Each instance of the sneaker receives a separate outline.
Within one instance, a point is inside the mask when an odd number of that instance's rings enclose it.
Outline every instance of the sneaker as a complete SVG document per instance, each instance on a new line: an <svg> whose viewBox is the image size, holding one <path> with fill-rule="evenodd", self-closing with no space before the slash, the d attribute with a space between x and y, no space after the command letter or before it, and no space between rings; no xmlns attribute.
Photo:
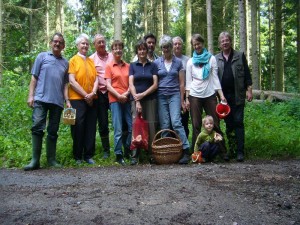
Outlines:
<svg viewBox="0 0 300 225"><path fill-rule="evenodd" d="M126 164L123 158L121 158L117 160L117 163L123 166L127 165Z"/></svg>
<svg viewBox="0 0 300 225"><path fill-rule="evenodd" d="M223 156L223 160L227 162L230 161L229 155L228 154L224 154Z"/></svg>
<svg viewBox="0 0 300 225"><path fill-rule="evenodd" d="M180 159L178 163L181 164L188 164L190 159L190 156L188 154L184 154L182 158Z"/></svg>
<svg viewBox="0 0 300 225"><path fill-rule="evenodd" d="M94 160L91 158L90 159L86 159L85 162L92 165L93 164L95 164Z"/></svg>
<svg viewBox="0 0 300 225"><path fill-rule="evenodd" d="M137 165L138 163L137 159L136 158L132 158L131 161L130 165Z"/></svg>
<svg viewBox="0 0 300 225"><path fill-rule="evenodd" d="M103 157L103 159L108 159L110 156L111 155L107 152L104 152Z"/></svg>
<svg viewBox="0 0 300 225"><path fill-rule="evenodd" d="M82 160L76 160L76 164L79 165L82 163Z"/></svg>

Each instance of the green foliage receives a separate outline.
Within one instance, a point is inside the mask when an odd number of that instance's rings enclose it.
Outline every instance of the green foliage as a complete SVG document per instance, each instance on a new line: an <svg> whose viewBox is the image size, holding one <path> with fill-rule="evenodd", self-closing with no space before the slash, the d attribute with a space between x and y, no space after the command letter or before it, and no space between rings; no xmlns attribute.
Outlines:
<svg viewBox="0 0 300 225"><path fill-rule="evenodd" d="M300 99L295 99L289 102L271 103L267 102L261 103L247 103L245 110L245 125L246 139L245 148L248 159L275 159L296 158L300 158ZM17 168L21 168L30 162L31 156L31 122L32 110L25 105L28 93L28 86L30 79L30 74L24 74L20 75L6 70L3 75L4 86L0 91L0 144L0 167ZM72 167L76 166L75 162L72 155L72 140L69 125L60 124L59 135L57 146L57 159L66 167ZM97 133L96 144L96 154L94 158L98 166L109 166L114 164L114 157L112 151L110 159L106 160L101 159L103 152L99 136ZM47 167L45 152L45 140L44 142L41 159L41 166ZM113 130L110 126L110 135L111 145L113 148ZM86 163L81 166L87 166Z"/></svg>
<svg viewBox="0 0 300 225"><path fill-rule="evenodd" d="M30 118L30 111L28 107L26 107L26 99L28 83L25 79L29 80L30 76L27 74L20 75L12 72L4 71L3 78L4 88L0 89L0 96L1 94L0 102L1 106L0 111L0 144L0 154L1 160L0 165L7 167L19 167L22 163L24 159L28 159L30 156L24 150L28 149L28 144L30 141L30 134L29 130Z"/></svg>
<svg viewBox="0 0 300 225"><path fill-rule="evenodd" d="M281 103L272 103L266 102L264 103L251 103L246 105L245 112L246 150L249 158L261 158L268 159L279 158L281 159L299 157L300 155L300 125L299 118L294 117L300 114L298 105L297 107L293 102ZM298 110L295 114L291 115L292 108Z"/></svg>

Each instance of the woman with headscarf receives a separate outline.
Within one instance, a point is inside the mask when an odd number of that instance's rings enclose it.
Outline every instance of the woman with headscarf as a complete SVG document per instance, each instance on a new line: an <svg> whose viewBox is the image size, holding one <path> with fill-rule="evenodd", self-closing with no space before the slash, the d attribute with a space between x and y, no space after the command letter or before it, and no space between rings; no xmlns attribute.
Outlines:
<svg viewBox="0 0 300 225"><path fill-rule="evenodd" d="M203 108L207 116L208 115L212 116L215 122L215 131L223 136L223 134L220 128L220 121L216 113L217 98L216 93L217 92L221 101L226 102L226 100L223 94L217 72L218 68L217 63L215 58L204 46L204 38L199 34L194 34L191 39L191 43L194 50L192 58L191 57L187 63L186 72L186 106L188 110L190 110L193 131L192 136L192 149L194 149L195 142L201 130ZM221 152L226 153L226 149L224 139L220 144Z"/></svg>

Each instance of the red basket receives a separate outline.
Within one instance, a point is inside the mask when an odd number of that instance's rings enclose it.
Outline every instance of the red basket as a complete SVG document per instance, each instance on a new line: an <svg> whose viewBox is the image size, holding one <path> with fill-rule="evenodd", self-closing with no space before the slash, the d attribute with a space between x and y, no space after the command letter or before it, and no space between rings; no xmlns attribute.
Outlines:
<svg viewBox="0 0 300 225"><path fill-rule="evenodd" d="M220 104L217 104L216 108L216 112L219 118L222 119L223 119L228 116L231 110L229 105L226 103L227 104L222 103L218 103Z"/></svg>

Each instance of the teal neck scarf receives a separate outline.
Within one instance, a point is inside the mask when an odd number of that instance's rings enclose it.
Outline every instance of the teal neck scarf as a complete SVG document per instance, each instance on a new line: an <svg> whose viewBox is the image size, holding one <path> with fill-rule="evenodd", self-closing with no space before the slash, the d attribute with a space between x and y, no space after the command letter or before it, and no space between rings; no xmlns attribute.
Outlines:
<svg viewBox="0 0 300 225"><path fill-rule="evenodd" d="M193 53L192 61L195 66L199 66L202 67L203 65L203 79L206 79L209 75L210 70L209 61L212 54L208 52L206 48L203 48L203 50L201 54L197 54L195 50Z"/></svg>

